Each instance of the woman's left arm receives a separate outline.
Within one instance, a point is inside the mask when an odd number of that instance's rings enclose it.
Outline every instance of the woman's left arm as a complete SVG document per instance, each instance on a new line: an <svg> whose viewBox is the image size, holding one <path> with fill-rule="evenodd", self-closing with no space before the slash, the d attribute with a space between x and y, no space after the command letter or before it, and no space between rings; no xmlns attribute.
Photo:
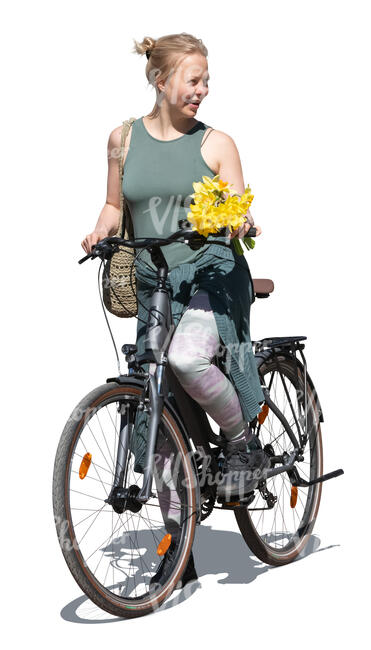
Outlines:
<svg viewBox="0 0 371 650"><path fill-rule="evenodd" d="M238 150L233 139L225 133L219 131L213 141L216 146L220 156L219 167L219 173L220 179L231 185L233 190L239 194L243 194L245 187L241 162ZM252 225L256 228L256 236L260 235L262 231L260 227L254 224L254 221L249 209L245 215L246 223L231 232L230 238L237 236L241 238L245 236Z"/></svg>

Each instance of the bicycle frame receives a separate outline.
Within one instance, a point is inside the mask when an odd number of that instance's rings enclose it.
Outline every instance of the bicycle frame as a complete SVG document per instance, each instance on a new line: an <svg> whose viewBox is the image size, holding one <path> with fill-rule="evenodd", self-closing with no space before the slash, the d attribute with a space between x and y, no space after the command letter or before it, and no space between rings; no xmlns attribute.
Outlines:
<svg viewBox="0 0 371 650"><path fill-rule="evenodd" d="M174 330L174 325L168 291L166 287L168 268L164 255L158 245L150 249L152 259L158 269L157 283L151 297L148 320L144 342L145 352L141 354L136 354L136 345L125 344L122 349L126 354L128 365L128 374L106 379L120 383L132 383L142 387L143 401L140 409L147 409L150 414L142 486L135 499L143 504L152 496L151 489L154 465L154 454L158 430L164 404L170 412L181 430L191 457L196 478L198 474L195 456L190 444L190 438L194 442L200 457L210 463L211 453L209 438L214 435L205 411L183 388L167 362L167 353ZM108 500L128 496L123 489L123 469L126 465L130 438L133 423L130 419L130 410L125 407L120 414L120 430L114 483ZM201 523L201 499L199 482L197 480L197 523ZM140 366L149 363L149 371L145 372ZM149 398L144 397L148 392Z"/></svg>
<svg viewBox="0 0 371 650"><path fill-rule="evenodd" d="M198 473L195 457L190 444L192 439L202 459L212 463L216 462L208 442L215 437L205 412L184 390L167 363L167 353L174 330L174 326L168 290L166 284L168 265L159 245L155 244L149 248L151 257L158 270L157 284L152 294L145 337L145 353L137 354L136 345L125 344L122 348L125 353L129 371L127 375L107 379L121 384L129 381L139 381L143 389L143 397L148 392L149 397L144 397L140 407L150 413L142 487L135 495L136 502L145 503L152 495L151 488L153 479L154 455L158 430L164 405L170 410L183 434L189 452L191 456L196 478ZM295 435L286 419L281 414L294 447L294 452L287 458L272 457L273 467L266 472L266 479L283 472L287 472L293 485L309 486L313 482L306 482L300 476L294 464L300 459L307 440L307 434L302 435L298 421L279 364L278 354L295 359L296 370L302 372L304 379L304 402L305 424L304 431L307 432L307 385L309 384L316 400L320 421L323 422L323 415L313 383L307 371L307 365L303 352L304 344L298 343L308 337L278 337L253 341L258 368L266 360L274 356L277 361L278 370L294 417L298 438ZM119 441L114 483L107 502L112 503L114 498L123 498L133 496L123 486L123 469L126 465L132 423L125 407L121 417ZM197 479L197 523L201 523L201 498L199 481ZM314 482L323 481L340 474L342 470L319 477ZM262 386L268 404L272 404L269 394L269 387ZM145 372L140 366L149 363L149 371ZM296 353L299 349L303 363L297 359ZM171 403L170 392L174 394L175 402ZM282 463L280 467L274 467L278 463Z"/></svg>

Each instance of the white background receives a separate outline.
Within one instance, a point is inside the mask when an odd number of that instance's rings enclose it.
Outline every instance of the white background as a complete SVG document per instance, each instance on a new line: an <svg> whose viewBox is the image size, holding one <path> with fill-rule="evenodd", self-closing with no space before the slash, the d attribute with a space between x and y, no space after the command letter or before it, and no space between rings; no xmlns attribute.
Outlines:
<svg viewBox="0 0 371 650"><path fill-rule="evenodd" d="M360 475L369 471L369 321L370 116L369 75L370 48L368 2L294 1L175 3L171 2L12 2L3 7L1 25L2 94L1 147L3 301L2 324L3 411L2 444L2 585L8 608L5 619L17 647L44 636L49 647L60 648L72 643L93 648L131 646L145 640L153 649L170 645L187 648L201 638L221 648L233 645L285 648L289 645L304 648L349 642L358 647L365 623L365 597L361 591L368 568L369 483ZM126 621L110 617L87 601L67 569L58 545L52 513L51 486L55 451L67 416L85 394L117 372L115 357L100 303L97 283L98 261L77 265L84 254L80 241L93 229L106 197L106 148L109 132L127 118L149 114L156 98L144 75L146 59L132 53L133 39L187 31L202 39L209 50L210 92L196 117L235 138L243 164L245 184L249 183L255 196L250 212L263 231L253 252L246 253L253 277L272 277L276 287L270 299L254 302L251 317L251 336L307 335L306 358L322 403L325 471L343 467L346 474L325 484L311 551L306 558L277 570L257 562L241 538L232 513L216 511L196 533L194 552L200 587L152 616ZM110 317L118 346L135 340L136 321Z"/></svg>

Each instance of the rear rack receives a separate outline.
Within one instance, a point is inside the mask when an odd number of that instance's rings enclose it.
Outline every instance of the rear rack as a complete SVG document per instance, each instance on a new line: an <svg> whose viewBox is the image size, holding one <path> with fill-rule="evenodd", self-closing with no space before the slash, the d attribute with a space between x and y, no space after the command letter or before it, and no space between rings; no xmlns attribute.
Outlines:
<svg viewBox="0 0 371 650"><path fill-rule="evenodd" d="M291 348L293 343L308 339L306 336L289 336L287 337L269 337L256 341L252 341L253 344L255 344L255 349L257 352L265 348L271 348L282 347ZM298 349L304 349L305 345L303 344L300 346L294 346Z"/></svg>
<svg viewBox="0 0 371 650"><path fill-rule="evenodd" d="M305 420L304 431L307 431L307 419L308 391L307 386L309 385L315 399L320 422L324 421L322 410L317 393L312 380L307 372L307 363L303 351L305 344L301 342L306 340L307 336L289 336L285 337L268 337L252 342L255 347L255 358L258 370L263 363L275 357L279 374L291 409L300 443L302 447L306 445L307 437L301 433L300 428L280 366L280 361L278 357L280 353L292 359L294 363L297 377L302 373L304 384L304 414ZM298 350L300 352L301 360L297 355Z"/></svg>

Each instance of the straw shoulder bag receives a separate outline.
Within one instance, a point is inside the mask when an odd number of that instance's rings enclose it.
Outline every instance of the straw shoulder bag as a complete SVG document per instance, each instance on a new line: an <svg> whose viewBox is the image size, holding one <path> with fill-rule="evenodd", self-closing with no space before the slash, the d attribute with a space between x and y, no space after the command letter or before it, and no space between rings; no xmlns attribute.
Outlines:
<svg viewBox="0 0 371 650"><path fill-rule="evenodd" d="M118 317L127 318L136 316L138 312L136 284L135 268L131 269L135 253L135 249L125 247L121 245L118 251L113 254L111 259L106 261L102 277L103 299L104 304L107 310ZM131 125L137 119L132 117L124 121L121 134L121 142L119 163L120 191L120 218L118 230L114 236L130 239L134 238L132 219L129 208L122 191L123 169L123 160L125 141Z"/></svg>

